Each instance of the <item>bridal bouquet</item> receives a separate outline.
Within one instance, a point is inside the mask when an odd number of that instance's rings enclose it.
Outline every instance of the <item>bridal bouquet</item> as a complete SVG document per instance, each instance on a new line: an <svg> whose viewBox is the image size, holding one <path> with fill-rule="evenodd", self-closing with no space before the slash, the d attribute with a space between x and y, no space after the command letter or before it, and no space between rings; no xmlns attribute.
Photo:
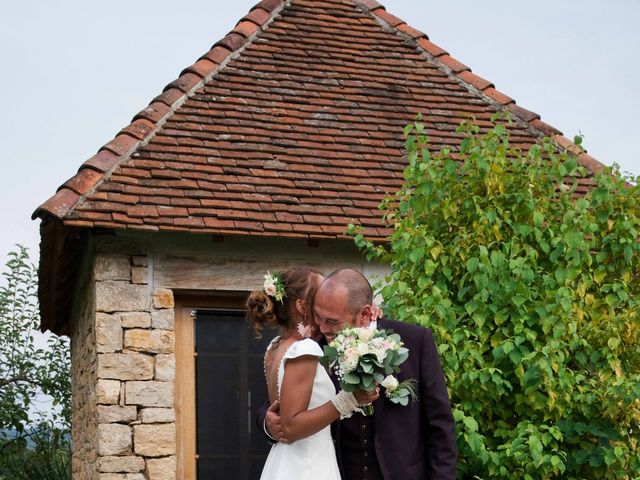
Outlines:
<svg viewBox="0 0 640 480"><path fill-rule="evenodd" d="M381 330L362 327L344 329L329 344L324 347L324 356L320 358L320 362L326 367L333 368L343 391L352 392L358 389L371 391L379 384L385 388L387 398L392 402L404 406L408 405L410 399L415 399L415 391L416 381L412 379L400 382L392 375L399 372L399 367L408 357L409 353L408 349L404 347L400 337L391 330ZM365 406L364 414L370 416L373 412L373 406Z"/></svg>

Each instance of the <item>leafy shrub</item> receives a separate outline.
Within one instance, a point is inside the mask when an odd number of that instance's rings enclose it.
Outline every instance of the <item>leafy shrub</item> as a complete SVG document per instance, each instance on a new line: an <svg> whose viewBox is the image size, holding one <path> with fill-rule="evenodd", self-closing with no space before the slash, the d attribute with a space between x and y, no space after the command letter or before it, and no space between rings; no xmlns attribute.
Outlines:
<svg viewBox="0 0 640 480"><path fill-rule="evenodd" d="M71 452L68 432L54 427L48 424L41 424L17 439L3 444L0 448L0 480L71 480Z"/></svg>
<svg viewBox="0 0 640 480"><path fill-rule="evenodd" d="M405 129L408 161L401 190L381 203L385 221L393 230L389 246L372 245L354 228L355 240L369 258L390 263L392 271L382 291L390 315L434 329L457 423L460 478L640 479L640 324L637 311L640 297L640 188L613 167L596 175L588 195L577 195L578 177L584 172L573 155L562 151L547 137L524 152L509 143L508 120L494 119L493 128L483 133L472 123L462 123L457 132L465 136L457 153L446 149L432 155L424 129L419 120Z"/></svg>

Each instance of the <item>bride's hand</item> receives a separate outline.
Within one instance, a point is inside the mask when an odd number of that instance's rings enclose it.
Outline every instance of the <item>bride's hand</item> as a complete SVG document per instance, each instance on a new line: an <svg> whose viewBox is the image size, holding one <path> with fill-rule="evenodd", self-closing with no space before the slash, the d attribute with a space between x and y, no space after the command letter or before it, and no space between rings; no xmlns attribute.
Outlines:
<svg viewBox="0 0 640 480"><path fill-rule="evenodd" d="M374 303L372 303L371 306L371 321L376 321L383 316L383 312L381 308L382 307L380 307Z"/></svg>
<svg viewBox="0 0 640 480"><path fill-rule="evenodd" d="M362 390L357 390L353 392L356 399L359 405L367 405L371 403L379 398L379 386L376 386L374 390L370 391Z"/></svg>

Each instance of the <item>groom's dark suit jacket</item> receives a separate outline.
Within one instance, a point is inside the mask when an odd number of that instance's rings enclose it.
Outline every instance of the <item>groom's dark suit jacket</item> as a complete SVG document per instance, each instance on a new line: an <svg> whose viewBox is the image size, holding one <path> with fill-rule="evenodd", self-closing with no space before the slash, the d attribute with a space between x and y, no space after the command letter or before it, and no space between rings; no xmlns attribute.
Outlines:
<svg viewBox="0 0 640 480"><path fill-rule="evenodd" d="M375 411L373 418L375 435L374 440L375 453L384 480L456 480L456 444L453 419L442 370L431 330L418 326L392 320L378 319L378 329L391 329L401 336L402 340L409 351L409 357L401 366L401 371L397 376L400 381L413 378L419 382L417 401L405 406L393 404L382 394L373 404ZM340 428L332 428L335 438L339 445L340 439ZM256 420L261 428L264 423L264 409ZM341 464L354 460L339 457Z"/></svg>

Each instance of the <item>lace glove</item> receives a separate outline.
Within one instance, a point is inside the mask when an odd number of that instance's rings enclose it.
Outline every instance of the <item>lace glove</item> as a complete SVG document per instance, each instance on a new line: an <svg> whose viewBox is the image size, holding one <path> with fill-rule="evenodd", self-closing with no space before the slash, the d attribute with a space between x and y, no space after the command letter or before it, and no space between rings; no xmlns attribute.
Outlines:
<svg viewBox="0 0 640 480"><path fill-rule="evenodd" d="M351 417L354 411L359 410L357 401L353 393L343 391L339 391L331 400L331 401L340 414L340 419L349 418Z"/></svg>

